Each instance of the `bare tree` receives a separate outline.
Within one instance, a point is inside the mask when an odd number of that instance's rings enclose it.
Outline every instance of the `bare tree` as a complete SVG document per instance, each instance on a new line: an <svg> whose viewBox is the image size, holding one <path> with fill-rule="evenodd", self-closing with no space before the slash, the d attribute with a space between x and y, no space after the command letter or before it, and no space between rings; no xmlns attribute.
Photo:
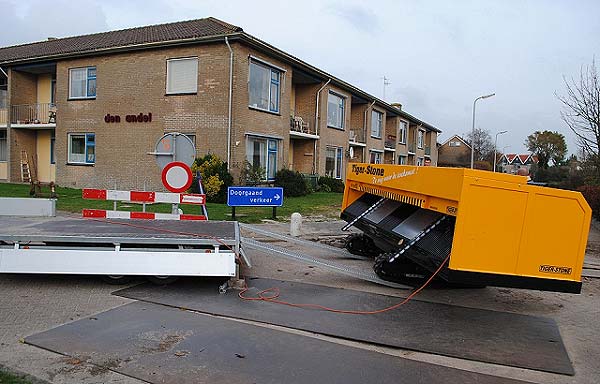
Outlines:
<svg viewBox="0 0 600 384"><path fill-rule="evenodd" d="M556 95L563 105L561 116L563 120L574 133L577 137L578 142L578 146L585 159L592 161L595 166L597 174L600 175L600 82L594 59L590 65L584 65L581 67L579 79L570 79L564 78L566 89L566 95Z"/></svg>
<svg viewBox="0 0 600 384"><path fill-rule="evenodd" d="M466 140L472 147L474 151L475 161L489 161L493 159L494 145L489 131L478 128L474 132L470 132L465 135L464 136Z"/></svg>

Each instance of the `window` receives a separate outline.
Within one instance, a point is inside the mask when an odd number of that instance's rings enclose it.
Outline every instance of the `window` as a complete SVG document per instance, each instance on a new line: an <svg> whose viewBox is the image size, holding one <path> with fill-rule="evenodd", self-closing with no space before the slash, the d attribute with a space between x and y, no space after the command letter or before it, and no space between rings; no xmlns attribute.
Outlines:
<svg viewBox="0 0 600 384"><path fill-rule="evenodd" d="M461 146L461 142L459 141L450 141L449 144L450 147L457 147Z"/></svg>
<svg viewBox="0 0 600 384"><path fill-rule="evenodd" d="M53 75L53 77L51 81L51 99L50 101L52 105L55 105L56 103L56 79Z"/></svg>
<svg viewBox="0 0 600 384"><path fill-rule="evenodd" d="M7 161L7 131L6 129L2 129L1 131L0 129L0 161Z"/></svg>
<svg viewBox="0 0 600 384"><path fill-rule="evenodd" d="M342 179L342 171L343 147L326 146L326 153L325 172L326 176L331 177L338 179Z"/></svg>
<svg viewBox="0 0 600 384"><path fill-rule="evenodd" d="M417 142L417 146L420 150L421 149L423 148L424 140L424 133L426 133L422 130L418 130Z"/></svg>
<svg viewBox="0 0 600 384"><path fill-rule="evenodd" d="M407 130L407 123L403 121L400 122L399 137L399 143L402 144L406 144Z"/></svg>
<svg viewBox="0 0 600 384"><path fill-rule="evenodd" d="M75 99L96 98L96 67L88 67L86 68L75 68L69 70L69 77L70 81L69 96L70 99Z"/></svg>
<svg viewBox="0 0 600 384"><path fill-rule="evenodd" d="M417 157L416 164L418 166L424 166L424 158L422 157Z"/></svg>
<svg viewBox="0 0 600 384"><path fill-rule="evenodd" d="M194 146L195 149L196 147L196 136L195 134L185 133L183 134L188 137L192 142Z"/></svg>
<svg viewBox="0 0 600 384"><path fill-rule="evenodd" d="M8 95L7 90L7 79L0 79L0 108L7 108L7 99Z"/></svg>
<svg viewBox="0 0 600 384"><path fill-rule="evenodd" d="M167 68L166 91L167 94L188 94L197 92L198 70L198 57L192 57L190 58L180 58L167 60Z"/></svg>
<svg viewBox="0 0 600 384"><path fill-rule="evenodd" d="M56 163L55 156L55 133L53 130L51 134L50 145L50 162L51 164L55 164Z"/></svg>
<svg viewBox="0 0 600 384"><path fill-rule="evenodd" d="M398 164L401 165L406 165L407 163L407 156L405 155L399 155L398 158Z"/></svg>
<svg viewBox="0 0 600 384"><path fill-rule="evenodd" d="M370 160L369 162L373 164L381 164L382 162L382 152L371 150L370 153Z"/></svg>
<svg viewBox="0 0 600 384"><path fill-rule="evenodd" d="M381 138L382 127L383 123L383 113L376 111L372 111L371 136L375 138Z"/></svg>
<svg viewBox="0 0 600 384"><path fill-rule="evenodd" d="M68 134L68 163L75 164L95 164L95 134L91 133L85 134Z"/></svg>
<svg viewBox="0 0 600 384"><path fill-rule="evenodd" d="M340 129L344 129L344 121L345 117L344 110L344 105L345 99L337 94L330 92L328 95L327 123L328 126Z"/></svg>
<svg viewBox="0 0 600 384"><path fill-rule="evenodd" d="M251 60L249 72L249 106L255 108L267 111L278 113L279 107L281 72L275 69Z"/></svg>
<svg viewBox="0 0 600 384"><path fill-rule="evenodd" d="M246 150L247 161L254 167L260 167L264 169L268 180L274 180L277 168L278 140L265 138L253 137L249 136L247 142L247 152Z"/></svg>

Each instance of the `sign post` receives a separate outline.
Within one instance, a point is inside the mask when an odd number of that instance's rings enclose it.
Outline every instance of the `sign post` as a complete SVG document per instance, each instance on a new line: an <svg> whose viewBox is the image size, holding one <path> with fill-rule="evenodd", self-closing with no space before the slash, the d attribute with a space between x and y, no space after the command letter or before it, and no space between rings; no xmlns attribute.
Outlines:
<svg viewBox="0 0 600 384"><path fill-rule="evenodd" d="M247 187L234 186L228 187L227 198L227 202L228 206L232 207L232 219L235 220L235 207L241 206L250 207L272 207L273 209L272 217L276 220L276 208L283 206L283 188L279 187Z"/></svg>

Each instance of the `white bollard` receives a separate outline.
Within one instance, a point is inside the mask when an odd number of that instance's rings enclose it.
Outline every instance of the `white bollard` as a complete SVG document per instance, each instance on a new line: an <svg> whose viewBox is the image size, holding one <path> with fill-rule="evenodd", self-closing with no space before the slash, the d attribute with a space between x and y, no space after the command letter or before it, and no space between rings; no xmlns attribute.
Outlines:
<svg viewBox="0 0 600 384"><path fill-rule="evenodd" d="M299 237L301 233L302 219L302 215L296 212L291 215L290 228L290 235L294 237Z"/></svg>

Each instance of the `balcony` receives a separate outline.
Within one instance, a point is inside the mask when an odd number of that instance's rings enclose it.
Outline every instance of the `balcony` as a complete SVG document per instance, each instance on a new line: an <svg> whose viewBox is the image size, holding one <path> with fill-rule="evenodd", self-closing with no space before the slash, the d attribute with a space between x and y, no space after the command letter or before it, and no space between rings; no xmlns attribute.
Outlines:
<svg viewBox="0 0 600 384"><path fill-rule="evenodd" d="M352 129L352 127L349 131L349 143L350 145L359 146L366 146L364 131L362 128L356 128Z"/></svg>
<svg viewBox="0 0 600 384"><path fill-rule="evenodd" d="M409 143L408 146L408 153L413 154L415 154L416 144L417 143Z"/></svg>
<svg viewBox="0 0 600 384"><path fill-rule="evenodd" d="M290 134L296 137L318 138L315 127L310 121L299 116L290 116Z"/></svg>
<svg viewBox="0 0 600 384"><path fill-rule="evenodd" d="M387 137L384 143L384 149L387 151L395 151L396 145L396 136L394 135L387 135Z"/></svg>
<svg viewBox="0 0 600 384"><path fill-rule="evenodd" d="M56 105L52 103L39 103L35 104L12 105L11 110L11 125L19 126L28 125L45 125L56 126Z"/></svg>
<svg viewBox="0 0 600 384"><path fill-rule="evenodd" d="M7 116L7 109L5 108L0 108L0 126L2 126L6 125L8 119Z"/></svg>

